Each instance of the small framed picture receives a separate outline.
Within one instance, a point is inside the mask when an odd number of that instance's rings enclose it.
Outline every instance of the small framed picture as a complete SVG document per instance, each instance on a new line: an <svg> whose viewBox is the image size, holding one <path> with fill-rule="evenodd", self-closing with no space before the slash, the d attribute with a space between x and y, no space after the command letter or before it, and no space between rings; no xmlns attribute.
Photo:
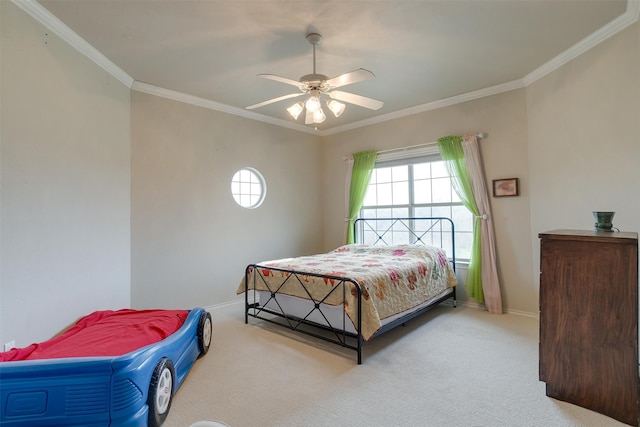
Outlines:
<svg viewBox="0 0 640 427"><path fill-rule="evenodd" d="M499 197L518 196L519 194L518 178L508 178L506 179L499 179L493 180L493 197Z"/></svg>

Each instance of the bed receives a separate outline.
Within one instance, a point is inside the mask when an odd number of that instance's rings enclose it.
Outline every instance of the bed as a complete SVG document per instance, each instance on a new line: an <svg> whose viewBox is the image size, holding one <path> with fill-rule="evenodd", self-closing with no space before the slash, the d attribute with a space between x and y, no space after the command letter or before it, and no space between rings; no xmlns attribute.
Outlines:
<svg viewBox="0 0 640 427"><path fill-rule="evenodd" d="M342 246L328 253L262 262L248 265L237 291L245 294L245 324L251 317L283 326L355 351L358 365L362 363L363 343L417 316L443 301L451 299L455 308L456 294L454 225L452 219L441 217L422 218L360 218L353 223L357 244Z"/></svg>
<svg viewBox="0 0 640 427"><path fill-rule="evenodd" d="M130 309L97 311L83 317L67 330L50 340L0 354L0 423L3 427L62 426L160 426L167 417L173 396L183 382L197 358L207 353L211 343L211 315L201 307L188 310L134 310Z"/></svg>

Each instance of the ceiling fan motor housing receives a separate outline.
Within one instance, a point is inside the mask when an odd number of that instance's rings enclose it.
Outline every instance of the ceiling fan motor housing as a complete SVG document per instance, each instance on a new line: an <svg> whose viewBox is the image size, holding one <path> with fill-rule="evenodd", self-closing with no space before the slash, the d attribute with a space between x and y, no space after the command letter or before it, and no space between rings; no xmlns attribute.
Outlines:
<svg viewBox="0 0 640 427"><path fill-rule="evenodd" d="M315 90L319 90L323 92L328 91L330 88L326 82L329 78L325 75L319 74L309 74L302 76L299 80L303 85L305 91Z"/></svg>

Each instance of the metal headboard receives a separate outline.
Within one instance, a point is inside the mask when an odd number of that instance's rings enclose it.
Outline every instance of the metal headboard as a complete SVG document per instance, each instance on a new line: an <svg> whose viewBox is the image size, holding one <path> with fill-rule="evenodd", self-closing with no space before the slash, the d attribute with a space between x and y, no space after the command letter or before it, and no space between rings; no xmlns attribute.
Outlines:
<svg viewBox="0 0 640 427"><path fill-rule="evenodd" d="M445 249L453 262L455 258L455 227L453 221L446 217L411 217L409 218L359 218L354 221L353 229L355 241L359 243L375 245L412 244L419 244L435 246Z"/></svg>

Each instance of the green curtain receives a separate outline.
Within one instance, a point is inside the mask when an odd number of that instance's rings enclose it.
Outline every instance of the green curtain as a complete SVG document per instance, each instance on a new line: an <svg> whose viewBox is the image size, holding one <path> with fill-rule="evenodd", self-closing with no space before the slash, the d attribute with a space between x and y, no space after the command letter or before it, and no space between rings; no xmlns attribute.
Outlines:
<svg viewBox="0 0 640 427"><path fill-rule="evenodd" d="M365 197L372 171L374 167L377 156L377 151L364 151L353 154L353 165L349 193L349 205L346 243L351 244L355 242L353 224L358 215Z"/></svg>
<svg viewBox="0 0 640 427"><path fill-rule="evenodd" d="M470 296L479 302L484 304L484 296L482 280L482 254L481 231L481 216L474 196L472 183L467 171L462 144L463 138L460 136L449 136L438 139L438 144L441 155L446 164L452 179L452 185L465 207L474 215L473 232L473 239L466 283L465 287L469 292Z"/></svg>

